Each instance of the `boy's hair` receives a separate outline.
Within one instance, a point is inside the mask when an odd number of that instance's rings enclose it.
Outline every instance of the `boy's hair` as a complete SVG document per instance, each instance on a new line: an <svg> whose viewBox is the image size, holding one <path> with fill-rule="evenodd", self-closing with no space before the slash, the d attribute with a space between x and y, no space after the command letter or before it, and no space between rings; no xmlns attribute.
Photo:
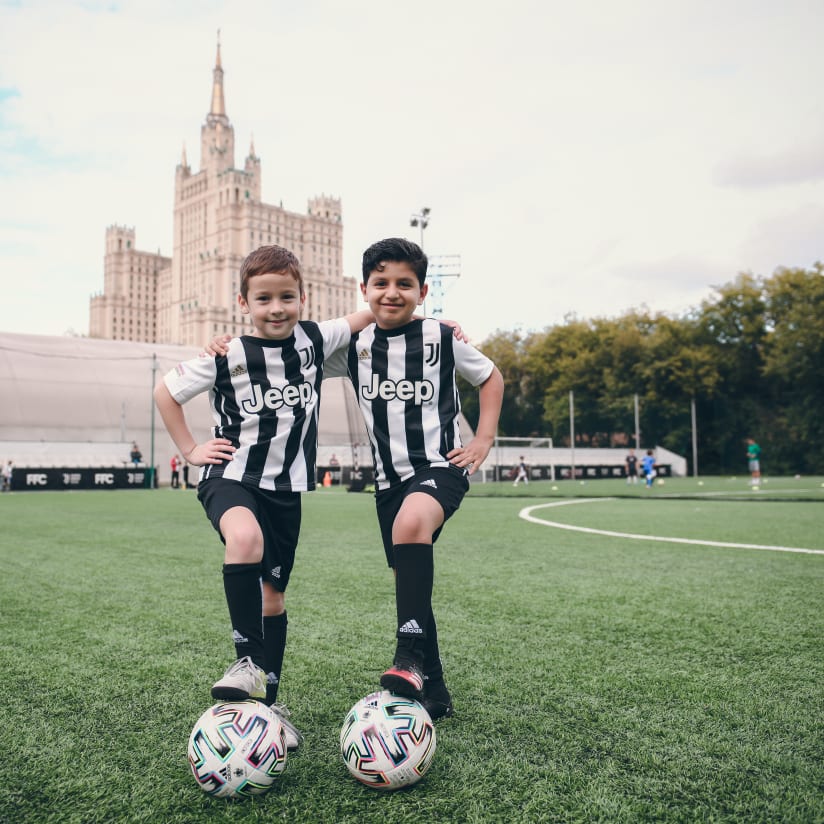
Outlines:
<svg viewBox="0 0 824 824"><path fill-rule="evenodd" d="M362 265L363 284L366 284L371 273L375 271L382 272L384 268L383 264L389 261L407 263L417 277L422 288L424 284L428 266L428 260L421 247L411 241L401 238L388 238L372 244L363 254Z"/></svg>
<svg viewBox="0 0 824 824"><path fill-rule="evenodd" d="M298 283L301 297L304 293L304 286L300 264L296 256L289 250L277 245L261 246L249 254L242 263L240 270L240 293L246 300L248 293L249 281L252 277L269 273L282 273L291 275Z"/></svg>

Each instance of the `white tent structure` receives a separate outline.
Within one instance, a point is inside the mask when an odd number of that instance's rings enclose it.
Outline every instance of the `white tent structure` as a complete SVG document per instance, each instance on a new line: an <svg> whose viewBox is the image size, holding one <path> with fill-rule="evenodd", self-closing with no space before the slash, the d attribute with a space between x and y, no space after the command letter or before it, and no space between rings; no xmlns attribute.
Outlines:
<svg viewBox="0 0 824 824"><path fill-rule="evenodd" d="M154 408L152 391L156 381L179 362L199 354L195 349L177 346L71 337L27 335L0 332L0 461L12 460L17 467L122 467L128 464L132 441L138 444L147 467L153 458L161 481L168 480L169 459L177 451ZM324 382L320 418L318 463L323 466L334 452L342 464L351 462L354 443L360 465L371 462L365 429L349 381L337 377ZM187 419L196 438L210 438L212 419L205 393L185 406Z"/></svg>

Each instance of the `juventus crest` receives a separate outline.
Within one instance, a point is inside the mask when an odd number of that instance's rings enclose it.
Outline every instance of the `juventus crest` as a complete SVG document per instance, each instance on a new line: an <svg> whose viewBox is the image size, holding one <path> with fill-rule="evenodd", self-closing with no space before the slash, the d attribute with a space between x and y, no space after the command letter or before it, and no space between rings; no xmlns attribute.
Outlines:
<svg viewBox="0 0 824 824"><path fill-rule="evenodd" d="M299 348L298 350L302 368L305 369L311 368L315 363L315 349L313 344L308 345L310 346Z"/></svg>
<svg viewBox="0 0 824 824"><path fill-rule="evenodd" d="M438 363L440 356L440 350L441 346L440 342L426 342L424 345L424 358L426 365L433 366Z"/></svg>

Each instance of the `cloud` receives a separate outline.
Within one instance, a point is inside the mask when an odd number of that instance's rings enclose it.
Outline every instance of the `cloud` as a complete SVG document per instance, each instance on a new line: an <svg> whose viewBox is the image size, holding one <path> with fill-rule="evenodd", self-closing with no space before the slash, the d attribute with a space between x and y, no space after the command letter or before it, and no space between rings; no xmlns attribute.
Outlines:
<svg viewBox="0 0 824 824"><path fill-rule="evenodd" d="M824 180L824 134L814 141L770 154L743 156L729 159L719 164L714 173L714 180L719 186L737 187L746 189L782 186L813 182Z"/></svg>
<svg viewBox="0 0 824 824"><path fill-rule="evenodd" d="M777 266L806 268L811 267L815 262L824 260L824 244L822 240L822 228L824 224L824 204L810 202L757 220L741 245L740 258L754 262L752 270L761 275L771 275Z"/></svg>
<svg viewBox="0 0 824 824"><path fill-rule="evenodd" d="M679 311L742 270L765 272L824 254L818 210L824 210L824 137L791 144L786 135L823 135L818 79L824 74L824 50L818 48L817 8L806 0L760 5L758 15L707 2L628 0L620 4L522 0L467 15L464 0L422 0L414 7L369 0L309 0L304 4L217 0L31 0L4 6L0 54L0 329L49 333L88 328L88 294L102 288L104 228L113 223L134 226L139 249L172 251L174 172L184 140L192 167L200 165L200 128L209 106L216 31L220 26L227 111L235 130L235 165L242 166L252 133L262 164L262 200L302 213L308 198L325 191L343 199L345 272L357 276L362 250L379 237L402 234L419 239L408 217L424 205L433 208L424 243L429 254L461 254L463 274L446 295L444 313L461 321L477 337L499 328L542 328L567 316L614 315L643 304L660 311ZM20 291L20 282L32 284L36 301Z"/></svg>

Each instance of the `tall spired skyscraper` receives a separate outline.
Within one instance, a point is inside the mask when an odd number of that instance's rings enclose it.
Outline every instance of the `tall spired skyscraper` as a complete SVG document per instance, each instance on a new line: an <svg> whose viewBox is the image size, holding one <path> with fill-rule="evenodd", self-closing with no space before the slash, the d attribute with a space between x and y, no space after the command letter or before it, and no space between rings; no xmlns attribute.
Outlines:
<svg viewBox="0 0 824 824"><path fill-rule="evenodd" d="M201 128L200 171L192 172L184 147L175 175L175 195L173 215L173 246L171 258L135 249L135 229L116 225L106 228L103 292L90 298L90 336L200 346L222 332L237 335L250 331L250 324L237 305L240 266L247 253L262 245L279 244L293 251L302 262L307 298L304 318L319 320L343 315L355 310L358 298L357 281L343 276L341 199L323 195L310 198L305 215L261 202L261 162L252 142L242 168L235 168L235 132L226 112L220 45L219 41L213 75L210 109Z"/></svg>

